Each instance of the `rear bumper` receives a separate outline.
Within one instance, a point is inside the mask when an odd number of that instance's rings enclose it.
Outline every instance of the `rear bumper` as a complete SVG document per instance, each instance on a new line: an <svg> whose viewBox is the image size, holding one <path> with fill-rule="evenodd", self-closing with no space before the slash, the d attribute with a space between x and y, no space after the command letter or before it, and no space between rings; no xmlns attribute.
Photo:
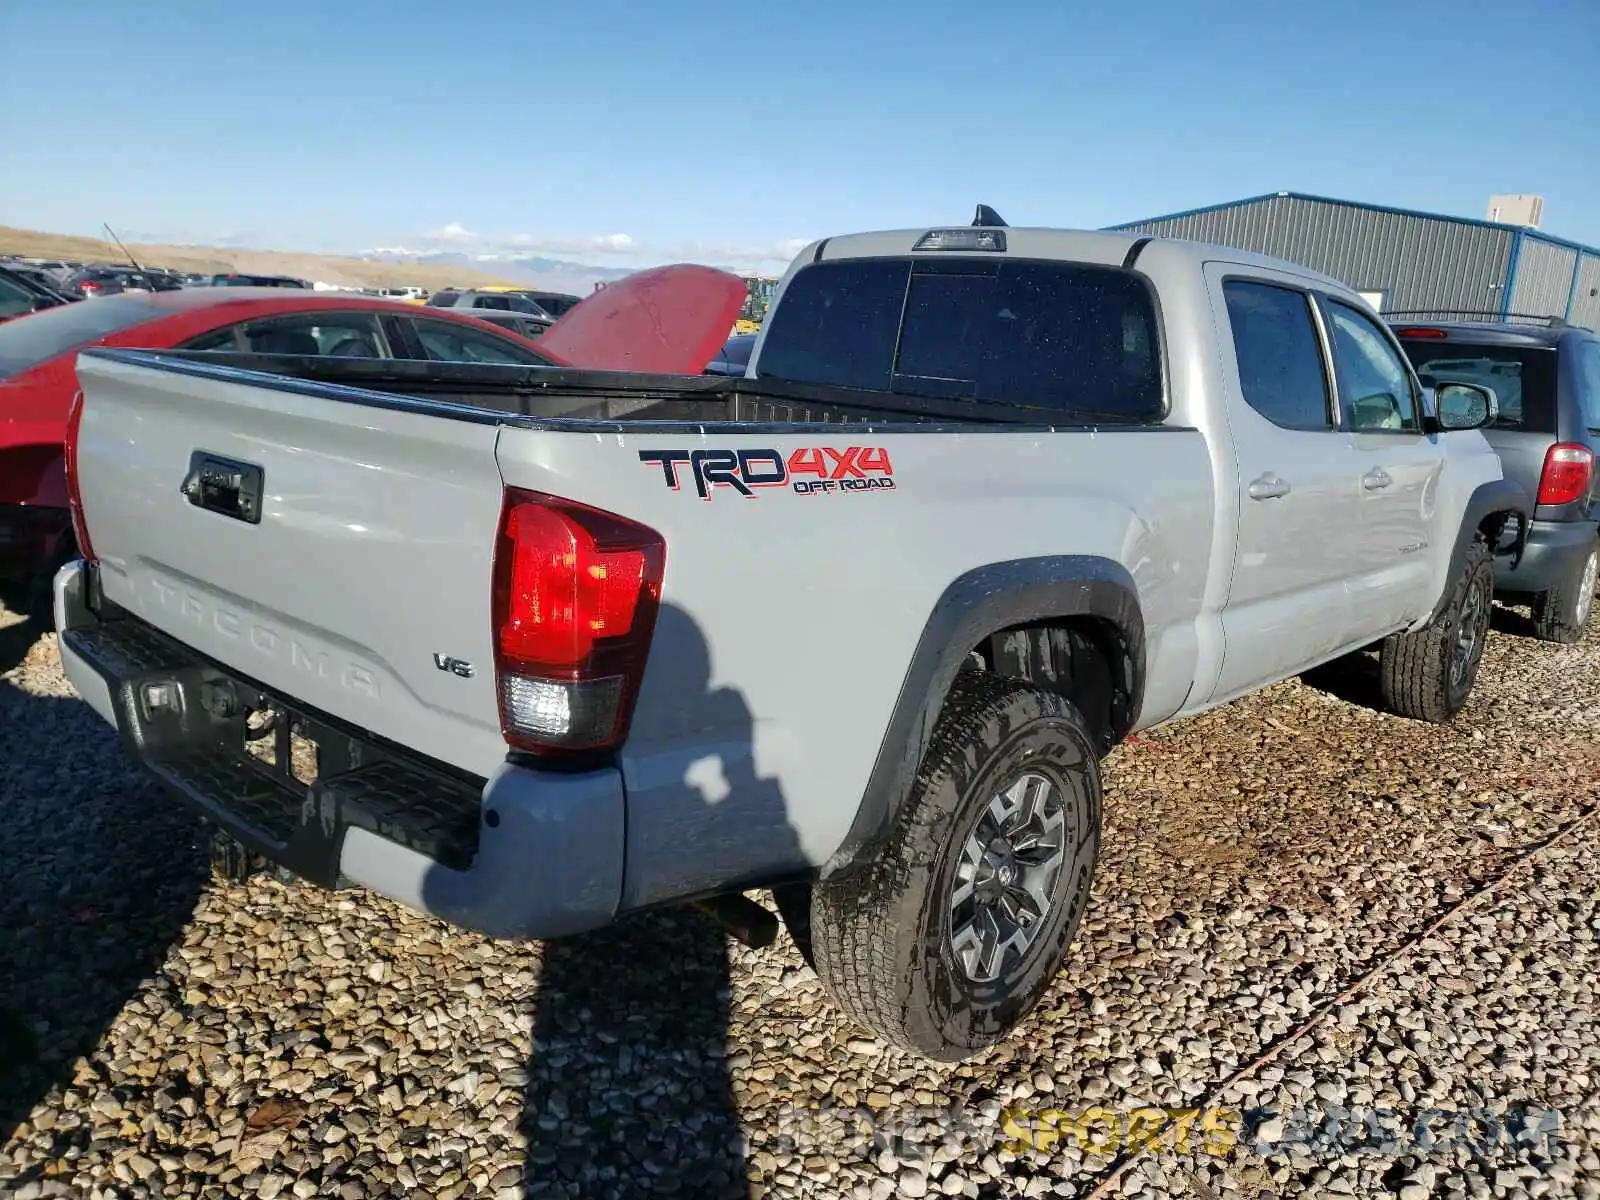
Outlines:
<svg viewBox="0 0 1600 1200"><path fill-rule="evenodd" d="M607 924L616 914L623 882L624 791L618 770L552 774L507 762L488 780L476 779L301 707L206 659L128 613L102 621L88 605L89 571L76 560L56 574L55 609L64 672L87 703L120 732L127 751L173 796L256 851L323 888L361 885L455 924L497 937L548 938L580 932ZM246 712L265 708L280 713L274 732L251 740L260 753L246 749ZM315 782L303 779L314 761Z"/></svg>
<svg viewBox="0 0 1600 1200"><path fill-rule="evenodd" d="M13 581L27 579L54 563L62 539L70 529L70 513L64 509L28 505L0 504L0 580Z"/></svg>
<svg viewBox="0 0 1600 1200"><path fill-rule="evenodd" d="M1569 574L1576 571L1596 543L1597 527L1592 521L1551 522L1534 520L1530 523L1526 548L1514 567L1507 558L1496 558L1495 585L1497 591L1516 594L1532 594L1548 590Z"/></svg>

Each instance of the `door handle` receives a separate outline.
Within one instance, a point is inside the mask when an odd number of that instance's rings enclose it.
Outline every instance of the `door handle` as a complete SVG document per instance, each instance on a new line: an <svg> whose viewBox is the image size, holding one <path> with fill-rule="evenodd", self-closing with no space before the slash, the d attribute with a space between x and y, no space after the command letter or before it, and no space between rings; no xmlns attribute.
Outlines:
<svg viewBox="0 0 1600 1200"><path fill-rule="evenodd" d="M1249 497L1255 500L1265 500L1284 497L1291 489L1289 484L1274 473L1267 472L1250 483L1247 490Z"/></svg>
<svg viewBox="0 0 1600 1200"><path fill-rule="evenodd" d="M1363 488L1370 491L1384 488L1390 485L1393 480L1380 468L1375 468L1363 476L1361 481Z"/></svg>

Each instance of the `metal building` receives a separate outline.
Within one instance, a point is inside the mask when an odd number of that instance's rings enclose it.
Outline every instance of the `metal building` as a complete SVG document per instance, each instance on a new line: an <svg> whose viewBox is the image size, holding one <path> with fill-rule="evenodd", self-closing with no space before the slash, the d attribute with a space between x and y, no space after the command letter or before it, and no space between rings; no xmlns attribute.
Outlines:
<svg viewBox="0 0 1600 1200"><path fill-rule="evenodd" d="M1450 311L1561 317L1574 324L1600 329L1600 251L1523 226L1418 212L1288 192L1280 192L1115 226L1116 231L1170 236L1205 241L1297 261L1339 279L1365 294L1379 311L1440 315Z"/></svg>

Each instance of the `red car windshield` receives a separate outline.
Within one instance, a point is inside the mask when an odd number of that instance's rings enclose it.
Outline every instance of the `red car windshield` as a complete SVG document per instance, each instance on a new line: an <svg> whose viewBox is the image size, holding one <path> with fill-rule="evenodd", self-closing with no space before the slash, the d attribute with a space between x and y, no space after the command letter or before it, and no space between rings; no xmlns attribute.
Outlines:
<svg viewBox="0 0 1600 1200"><path fill-rule="evenodd" d="M164 314L147 296L135 294L71 303L0 324L0 380L9 379L50 359Z"/></svg>

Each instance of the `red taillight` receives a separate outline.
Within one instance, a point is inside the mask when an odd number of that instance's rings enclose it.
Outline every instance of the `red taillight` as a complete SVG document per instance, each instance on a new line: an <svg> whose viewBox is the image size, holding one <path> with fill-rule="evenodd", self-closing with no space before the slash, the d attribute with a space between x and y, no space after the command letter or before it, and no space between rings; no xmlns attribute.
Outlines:
<svg viewBox="0 0 1600 1200"><path fill-rule="evenodd" d="M90 282L83 282L78 285L79 291L85 295L91 295L97 293L101 290L101 285Z"/></svg>
<svg viewBox="0 0 1600 1200"><path fill-rule="evenodd" d="M1402 339L1408 338L1434 340L1447 340L1449 335L1445 330L1433 328L1405 327L1395 329L1396 336Z"/></svg>
<svg viewBox="0 0 1600 1200"><path fill-rule="evenodd" d="M95 558L84 517L78 475L78 440L84 404L84 394L80 388L74 395L69 407L64 450L64 462L71 520L80 553L84 560L92 562Z"/></svg>
<svg viewBox="0 0 1600 1200"><path fill-rule="evenodd" d="M507 489L496 553L494 608L497 679L503 734L511 747L531 751L590 751L617 747L624 740L654 627L664 571L666 543L656 531L601 510L538 493Z"/></svg>
<svg viewBox="0 0 1600 1200"><path fill-rule="evenodd" d="M1545 458L1536 501L1537 505L1565 505L1588 495L1593 479L1595 460L1593 452L1585 445L1574 443L1557 443L1548 449Z"/></svg>

